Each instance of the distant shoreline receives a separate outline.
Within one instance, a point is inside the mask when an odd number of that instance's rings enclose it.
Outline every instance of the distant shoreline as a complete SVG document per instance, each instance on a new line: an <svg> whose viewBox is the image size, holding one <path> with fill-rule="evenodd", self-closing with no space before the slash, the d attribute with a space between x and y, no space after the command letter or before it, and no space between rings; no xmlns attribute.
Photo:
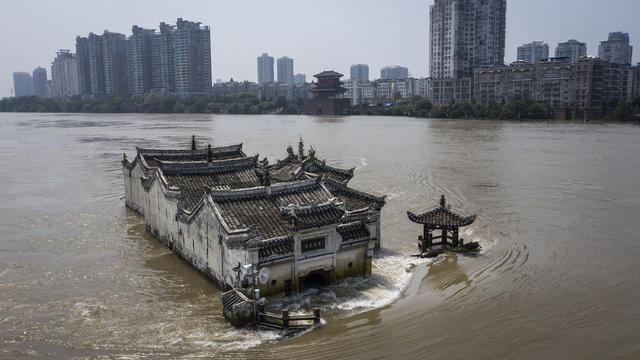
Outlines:
<svg viewBox="0 0 640 360"><path fill-rule="evenodd" d="M212 114L265 115L314 115L304 113L305 101L301 98L290 100L281 96L272 101L259 100L255 94L243 93L239 94L192 98L161 97L156 95L91 99L59 100L32 96L28 97L7 98L0 100L0 112L31 113L72 113L95 114L135 114L139 113L162 114ZM381 100L372 105L353 106L344 113L335 116L401 116L419 118L454 119L525 120L584 120L584 114L578 106L554 109L547 103L521 97L516 97L503 103L492 102L487 107L477 103L453 103L449 105L434 106L429 99L419 97L390 100ZM603 120L631 121L640 117L640 97L628 101L615 99L596 109L588 110L587 121Z"/></svg>

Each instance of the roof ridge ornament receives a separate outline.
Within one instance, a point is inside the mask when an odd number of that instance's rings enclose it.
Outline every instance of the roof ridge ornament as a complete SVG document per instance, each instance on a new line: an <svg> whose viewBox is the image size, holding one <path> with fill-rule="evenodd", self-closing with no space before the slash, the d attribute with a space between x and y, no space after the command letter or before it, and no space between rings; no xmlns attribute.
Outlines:
<svg viewBox="0 0 640 360"><path fill-rule="evenodd" d="M303 161L304 157L304 145L302 137L299 138L298 147L298 152L299 160L302 161Z"/></svg>
<svg viewBox="0 0 640 360"><path fill-rule="evenodd" d="M191 150L193 151L197 150L195 136L196 135L192 135Z"/></svg>
<svg viewBox="0 0 640 360"><path fill-rule="evenodd" d="M208 144L207 163L212 163L213 159L213 155L211 145L212 144Z"/></svg>
<svg viewBox="0 0 640 360"><path fill-rule="evenodd" d="M442 196L441 194L440 205L443 209L444 208L446 207L446 203L444 193Z"/></svg>

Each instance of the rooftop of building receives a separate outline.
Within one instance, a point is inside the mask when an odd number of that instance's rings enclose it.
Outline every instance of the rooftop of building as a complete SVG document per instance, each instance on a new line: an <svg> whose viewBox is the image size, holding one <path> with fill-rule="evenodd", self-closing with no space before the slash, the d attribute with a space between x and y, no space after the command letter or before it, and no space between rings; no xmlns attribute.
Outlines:
<svg viewBox="0 0 640 360"><path fill-rule="evenodd" d="M320 73L313 75L313 76L317 78L326 77L343 77L344 75L339 73L332 70L328 70L330 71L324 71Z"/></svg>
<svg viewBox="0 0 640 360"><path fill-rule="evenodd" d="M293 148L289 145L286 158L270 165L266 159L259 161L257 155L248 158L242 150L242 144L216 148L198 149L193 138L191 150L174 150L137 148L138 157L131 164L126 159L122 162L131 169L139 158L142 167L148 168L142 179L143 187L148 188L155 179L160 179L169 190L179 193L178 198L182 200L182 219L188 219L198 212L207 196L217 209L229 232L251 231L264 240L286 237L291 231L334 224L361 223L371 221L371 212L379 211L384 205L385 199L350 188L347 184L354 174L354 169L340 169L327 165L325 161L317 159L313 147L306 152L301 138L298 144L298 155L294 154ZM262 251L270 256L290 247L286 241ZM341 229L350 238L357 238L365 232L361 228Z"/></svg>

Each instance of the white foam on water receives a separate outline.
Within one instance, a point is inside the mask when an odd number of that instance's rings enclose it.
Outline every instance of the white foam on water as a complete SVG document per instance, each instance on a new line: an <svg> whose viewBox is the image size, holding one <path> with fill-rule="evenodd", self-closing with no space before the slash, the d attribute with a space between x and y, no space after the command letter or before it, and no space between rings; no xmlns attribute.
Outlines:
<svg viewBox="0 0 640 360"><path fill-rule="evenodd" d="M412 269L415 265L431 263L433 259L424 259L401 255L387 254L382 250L372 261L372 276L366 276L350 277L336 284L317 289L312 288L296 294L278 299L269 300L270 305L276 309L287 307L292 313L309 312L312 307L318 307L325 310L333 309L341 311L364 311L389 305L400 297L408 285L412 275Z"/></svg>
<svg viewBox="0 0 640 360"><path fill-rule="evenodd" d="M268 331L263 331L240 329L234 329L232 330L219 331L212 334L208 334L203 332L199 332L185 336L185 340L190 343L199 347L204 348L219 349L217 350L228 351L246 350L266 342L275 341L281 338L281 335L276 332Z"/></svg>

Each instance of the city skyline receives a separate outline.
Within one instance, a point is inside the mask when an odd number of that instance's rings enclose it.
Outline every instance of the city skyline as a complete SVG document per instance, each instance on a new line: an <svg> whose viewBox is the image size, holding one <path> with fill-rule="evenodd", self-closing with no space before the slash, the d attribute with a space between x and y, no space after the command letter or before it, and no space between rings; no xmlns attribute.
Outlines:
<svg viewBox="0 0 640 360"><path fill-rule="evenodd" d="M172 22L179 16L211 26L213 78L256 81L255 59L260 53L286 54L296 61L296 72L311 74L330 69L346 74L352 64L363 63L370 65L371 74L378 74L381 68L390 64L401 64L409 68L410 75L417 77L428 76L429 7L434 1L410 1L390 9L379 2L366 2L366 12L354 23L333 28L306 26L311 20L328 20L340 13L346 13L365 2L353 2L348 4L332 1L321 4L302 4L282 0L279 8L252 1L248 7L231 4L203 4L187 1L177 5L170 4L154 11L145 2L132 4L114 0L109 6L84 4L78 1L68 1L66 6L43 4L28 0L18 9L0 4L0 27L5 35L0 42L6 52L15 55L0 61L0 97L10 96L13 72L30 72L40 65L49 71L57 49L74 49L76 36L93 32L99 34L105 29L130 35L132 25L136 24L144 28L153 28L161 21ZM597 55L598 45L608 37L609 32L621 31L630 33L632 45L640 49L640 26L634 23L632 16L617 16L640 12L640 4L633 1L621 0L612 5L589 0L577 8L569 2L559 3L543 0L533 3L507 2L507 37L505 63L515 61L517 46L535 39L545 41L553 53L558 43L573 39L587 43L588 54ZM280 12L283 6L288 14L305 14L291 20L294 24L305 25L307 30L301 35L290 31L291 26L272 25L269 14ZM13 30L26 15L34 20L34 26L17 38ZM403 17L402 26L374 28L360 25L380 23L383 19ZM231 14L241 15L254 23L241 30L237 25L237 17ZM74 9L63 24L59 21L65 7ZM328 14L319 10L330 7L336 11ZM325 52L320 49L330 45L335 51ZM640 57L636 51L631 63L637 63ZM118 10L126 6L131 10L121 14ZM358 46L351 45L354 38L358 40ZM254 31L260 27L270 30ZM565 17L569 10L573 17ZM545 11L553 7L555 12Z"/></svg>

